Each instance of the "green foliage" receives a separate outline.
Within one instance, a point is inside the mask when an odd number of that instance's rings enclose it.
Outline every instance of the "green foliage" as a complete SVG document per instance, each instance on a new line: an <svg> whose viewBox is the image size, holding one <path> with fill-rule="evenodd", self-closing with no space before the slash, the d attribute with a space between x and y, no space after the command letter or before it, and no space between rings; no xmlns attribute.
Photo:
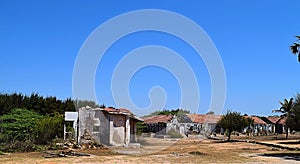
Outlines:
<svg viewBox="0 0 300 164"><path fill-rule="evenodd" d="M293 108L290 112L290 113L287 118L286 121L286 123L292 132L294 130L296 131L300 131L300 94L298 93L293 104Z"/></svg>
<svg viewBox="0 0 300 164"><path fill-rule="evenodd" d="M293 114L292 113L294 109L293 97L292 99L291 97L289 101L286 99L284 99L284 102L279 101L279 102L281 105L280 109L276 110L273 110L273 112L278 112L282 113L280 117L281 117L281 119L285 118L290 119ZM289 120L290 123L287 123L285 127L286 135L286 140L288 137L288 132L289 124L291 123Z"/></svg>
<svg viewBox="0 0 300 164"><path fill-rule="evenodd" d="M150 116L155 115L178 115L189 114L190 112L189 110L179 109L173 110L175 109L171 110L165 110L165 109L161 111L156 111L150 114Z"/></svg>
<svg viewBox="0 0 300 164"><path fill-rule="evenodd" d="M79 108L88 106L92 108L95 108L100 107L98 108L102 107L106 107L105 106L104 104L100 105L99 106L96 102L89 100L74 100L74 105L75 103L76 108Z"/></svg>
<svg viewBox="0 0 300 164"><path fill-rule="evenodd" d="M210 115L214 115L214 112L212 111L207 112L206 114Z"/></svg>
<svg viewBox="0 0 300 164"><path fill-rule="evenodd" d="M293 54L298 56L298 62L300 62L300 36L295 36L297 39L297 41L293 43L290 47L290 49Z"/></svg>
<svg viewBox="0 0 300 164"><path fill-rule="evenodd" d="M239 132L244 128L252 124L253 122L253 120L252 119L243 117L240 113L236 112L227 111L226 115L225 115L218 121L217 126L226 129L228 133L228 140L230 140L231 133L234 131L238 131Z"/></svg>
<svg viewBox="0 0 300 164"><path fill-rule="evenodd" d="M0 137L0 151L12 152L15 151L31 151L41 149L36 144L46 144L52 140L57 137L63 137L63 115L58 113L51 116L50 115L44 116L32 111L24 109L15 109L11 111L11 112L1 116L0 119L0 132L1 130Z"/></svg>
<svg viewBox="0 0 300 164"><path fill-rule="evenodd" d="M46 116L36 121L33 133L35 134L35 143L40 144L46 144L50 141L56 137L63 137L63 126L64 122L63 115L57 113L53 115L55 116Z"/></svg>
<svg viewBox="0 0 300 164"><path fill-rule="evenodd" d="M147 126L142 122L138 122L136 126L137 126L137 130L136 134L139 136L141 136L141 135L143 131Z"/></svg>
<svg viewBox="0 0 300 164"><path fill-rule="evenodd" d="M292 110L294 106L293 102L293 98L290 98L289 102L287 99L286 100L285 98L283 102L279 101L279 102L281 105L280 109L276 110L273 110L273 112L277 112L282 113L281 117L287 117L288 115Z"/></svg>
<svg viewBox="0 0 300 164"><path fill-rule="evenodd" d="M0 125L1 135L0 137L1 141L9 142L22 141L33 141L33 138L32 133L34 129L35 125L35 123L38 119L42 118L42 116L35 112L24 109L14 109L9 113L1 116L0 119L1 124Z"/></svg>
<svg viewBox="0 0 300 164"><path fill-rule="evenodd" d="M29 141L14 141L16 142L6 143L1 143L0 148L1 151L6 152L25 152L34 151L38 149L38 146L34 145L33 142Z"/></svg>
<svg viewBox="0 0 300 164"><path fill-rule="evenodd" d="M43 115L50 114L57 112L63 114L65 110L66 111L75 111L74 101L69 98L63 101L59 100L55 97L47 97L45 98L37 94L33 93L29 96L15 93L13 94L0 94L0 115L6 114L10 112L12 110L17 108L24 109L29 109L34 111Z"/></svg>
<svg viewBox="0 0 300 164"><path fill-rule="evenodd" d="M183 136L175 130L174 129L170 129L167 133L167 135L168 135L172 138L182 138Z"/></svg>

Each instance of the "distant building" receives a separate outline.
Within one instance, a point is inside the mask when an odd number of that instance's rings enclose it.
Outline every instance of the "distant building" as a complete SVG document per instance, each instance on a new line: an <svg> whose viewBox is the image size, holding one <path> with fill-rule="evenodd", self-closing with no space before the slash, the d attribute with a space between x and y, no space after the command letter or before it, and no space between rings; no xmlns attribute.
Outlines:
<svg viewBox="0 0 300 164"><path fill-rule="evenodd" d="M272 116L268 116L267 119L270 120L273 125L273 133L285 133L285 119L280 117Z"/></svg>
<svg viewBox="0 0 300 164"><path fill-rule="evenodd" d="M173 118L173 115L153 115L155 116L150 116L140 117L143 119L146 126L144 130L145 133L147 133L151 132L160 134L165 135L167 132L167 127L171 122Z"/></svg>
<svg viewBox="0 0 300 164"><path fill-rule="evenodd" d="M145 132L151 132L164 135L171 129L175 130L176 131L181 134L191 133L195 134L199 134L200 132L205 133L211 133L215 131L216 125L218 121L222 117L219 115L214 115L194 114L188 114L184 115L159 115L142 117L146 126L147 126L144 131Z"/></svg>
<svg viewBox="0 0 300 164"><path fill-rule="evenodd" d="M187 114L187 115L191 120L194 124L193 129L193 131L198 131L198 133L211 133L215 132L217 123L221 118L222 117L221 115L203 114Z"/></svg>
<svg viewBox="0 0 300 164"><path fill-rule="evenodd" d="M243 130L245 131L245 129L251 129L252 133L256 135L267 135L267 131L269 130L269 126L267 122L264 121L264 120L257 116L244 116L245 118L249 118L253 119L253 124L249 126L251 127L247 127Z"/></svg>

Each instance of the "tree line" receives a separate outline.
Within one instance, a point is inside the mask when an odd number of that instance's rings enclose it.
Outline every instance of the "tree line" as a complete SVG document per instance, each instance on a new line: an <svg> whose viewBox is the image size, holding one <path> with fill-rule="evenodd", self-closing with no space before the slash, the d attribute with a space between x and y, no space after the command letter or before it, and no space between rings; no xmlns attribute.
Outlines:
<svg viewBox="0 0 300 164"><path fill-rule="evenodd" d="M34 93L30 95L26 95L14 93L12 94L0 94L0 151L10 152L17 151L32 151L38 149L38 145L48 145L57 138L63 138L64 112L67 111L75 111L80 107L90 106L91 107L105 107L105 105L98 105L96 102L87 100L72 100L70 97L65 100L61 100L55 97L44 97Z"/></svg>
<svg viewBox="0 0 300 164"><path fill-rule="evenodd" d="M93 107L91 108L100 107L105 108L105 104L99 105L95 102L90 100L74 100L70 98L64 99L66 100L61 100L57 98L54 96L45 97L40 95L36 93L32 93L31 95L25 95L20 93L6 94L2 94L4 93L0 94L0 116L9 112L14 109L27 109L38 113L42 115L52 115L55 113L64 114L65 111L76 111L77 108L88 106Z"/></svg>
<svg viewBox="0 0 300 164"><path fill-rule="evenodd" d="M19 108L20 109L27 109L38 113L42 115L52 114L57 113L63 114L65 110L66 111L75 111L74 101L70 98L65 99L67 100L63 100L57 99L58 98L52 96L48 97L44 97L39 95L35 93L33 93L30 95L24 95L20 93L14 93L12 94L0 94L0 115L2 115L10 112L11 110Z"/></svg>

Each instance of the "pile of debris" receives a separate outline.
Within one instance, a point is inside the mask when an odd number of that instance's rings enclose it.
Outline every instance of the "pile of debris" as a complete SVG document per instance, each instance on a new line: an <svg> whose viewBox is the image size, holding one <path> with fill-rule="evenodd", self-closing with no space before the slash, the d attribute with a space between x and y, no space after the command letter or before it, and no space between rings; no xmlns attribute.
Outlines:
<svg viewBox="0 0 300 164"><path fill-rule="evenodd" d="M102 144L98 143L92 136L89 132L89 131L85 129L84 132L84 133L81 137L81 149L86 149L101 148L108 148Z"/></svg>
<svg viewBox="0 0 300 164"><path fill-rule="evenodd" d="M90 154L75 152L74 152L71 150L67 151L63 151L55 152L43 152L48 155L43 156L46 158L53 158L62 157L77 156L77 157L82 156L90 156Z"/></svg>

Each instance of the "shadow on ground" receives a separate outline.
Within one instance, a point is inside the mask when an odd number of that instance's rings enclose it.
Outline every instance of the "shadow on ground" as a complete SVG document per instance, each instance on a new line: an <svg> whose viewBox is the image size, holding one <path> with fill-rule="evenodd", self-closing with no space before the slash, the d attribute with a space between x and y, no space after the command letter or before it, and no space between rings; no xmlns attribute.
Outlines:
<svg viewBox="0 0 300 164"><path fill-rule="evenodd" d="M277 157L282 158L287 160L291 160L300 161L300 152L298 153L271 153L273 154L267 153L266 153L261 156L270 157Z"/></svg>
<svg viewBox="0 0 300 164"><path fill-rule="evenodd" d="M288 141L286 142L279 142L279 144L300 144L300 141Z"/></svg>

